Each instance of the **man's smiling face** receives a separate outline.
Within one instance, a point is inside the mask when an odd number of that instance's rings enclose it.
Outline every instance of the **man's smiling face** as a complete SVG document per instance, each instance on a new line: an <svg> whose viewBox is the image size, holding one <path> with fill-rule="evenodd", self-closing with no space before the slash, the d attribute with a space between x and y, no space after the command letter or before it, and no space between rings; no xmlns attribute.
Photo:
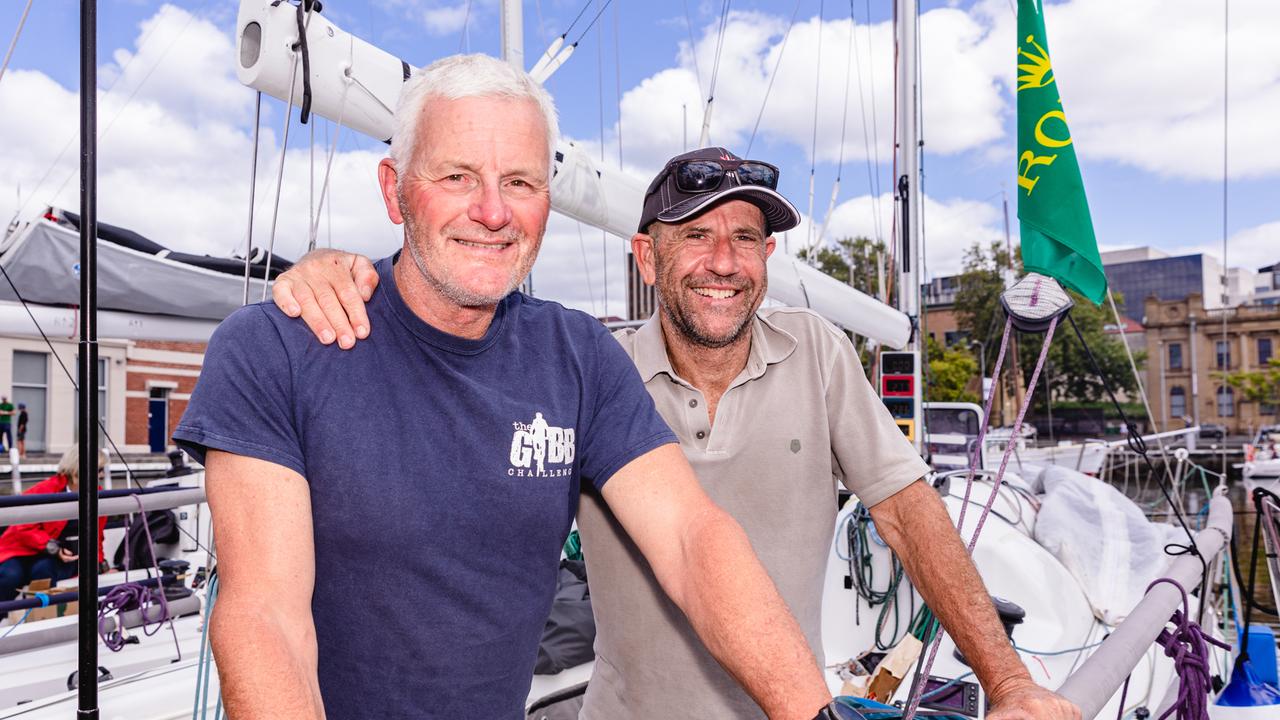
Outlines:
<svg viewBox="0 0 1280 720"><path fill-rule="evenodd" d="M662 310L675 329L688 340L703 347L718 348L730 345L743 337L764 297L767 287L767 259L774 249L776 241L768 234L763 214L755 204L740 200L731 200L681 224L654 223L651 232L658 232L650 244L652 255L639 261L651 267L642 269L647 279L655 283Z"/></svg>
<svg viewBox="0 0 1280 720"><path fill-rule="evenodd" d="M535 101L493 97L466 97L452 100L433 97L424 102L419 144L397 187L400 214L407 225L406 242L420 271L434 290L458 306L492 306L524 280L536 258L549 212L547 125Z"/></svg>

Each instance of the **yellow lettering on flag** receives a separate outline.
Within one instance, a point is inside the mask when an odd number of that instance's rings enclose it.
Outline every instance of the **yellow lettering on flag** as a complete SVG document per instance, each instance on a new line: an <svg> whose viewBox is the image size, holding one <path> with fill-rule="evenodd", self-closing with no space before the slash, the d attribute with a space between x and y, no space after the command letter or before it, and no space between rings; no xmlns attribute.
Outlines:
<svg viewBox="0 0 1280 720"><path fill-rule="evenodd" d="M1060 110L1052 110L1041 116L1037 122L1034 130L1036 141L1045 147L1054 148L1066 147L1072 143L1067 124L1065 114ZM1066 139L1059 139L1051 137L1044 131L1044 127L1046 120L1055 119L1060 120L1062 129L1068 133Z"/></svg>
<svg viewBox="0 0 1280 720"><path fill-rule="evenodd" d="M1034 167L1042 165L1050 165L1057 159L1057 154L1038 156L1031 149L1023 152L1019 158L1019 168L1018 183L1019 187L1026 189L1028 196L1032 193L1040 177L1030 178L1029 174Z"/></svg>

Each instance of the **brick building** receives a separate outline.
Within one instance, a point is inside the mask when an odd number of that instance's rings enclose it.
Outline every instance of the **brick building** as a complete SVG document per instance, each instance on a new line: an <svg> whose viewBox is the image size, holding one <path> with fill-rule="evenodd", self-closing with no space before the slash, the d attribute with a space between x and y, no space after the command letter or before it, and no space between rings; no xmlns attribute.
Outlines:
<svg viewBox="0 0 1280 720"><path fill-rule="evenodd" d="M205 343L108 339L99 340L99 409L103 427L123 453L161 452L170 447L169 436L185 408L203 361ZM78 347L75 337L50 335L48 344L38 337L0 335L0 393L16 404L25 403L28 414L27 451L59 454L75 443L77 430L77 393L74 382Z"/></svg>
<svg viewBox="0 0 1280 720"><path fill-rule="evenodd" d="M130 450L156 452L167 447L174 428L184 412L201 369L206 343L138 340L131 343L127 350L125 405L125 443Z"/></svg>
<svg viewBox="0 0 1280 720"><path fill-rule="evenodd" d="M1146 385L1154 412L1163 430L1183 427L1182 417L1193 423L1223 424L1231 433L1249 434L1260 425L1280 422L1277 410L1280 398L1260 403L1247 401L1221 379L1224 373L1257 370L1280 351L1280 306L1255 304L1223 309L1205 309L1201 295L1193 293L1183 300L1160 301L1149 297L1145 304L1146 349L1148 354Z"/></svg>

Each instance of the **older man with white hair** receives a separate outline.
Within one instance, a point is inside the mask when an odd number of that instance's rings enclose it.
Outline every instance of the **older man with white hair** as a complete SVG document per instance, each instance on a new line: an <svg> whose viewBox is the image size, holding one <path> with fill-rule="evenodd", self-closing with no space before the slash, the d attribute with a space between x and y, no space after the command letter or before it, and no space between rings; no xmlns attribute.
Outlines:
<svg viewBox="0 0 1280 720"><path fill-rule="evenodd" d="M534 262L548 218L550 165L557 129L552 100L528 75L483 55L440 60L408 80L403 92L390 156L379 164L378 176L389 218L406 226L402 252L377 262L378 288L369 299L368 318L380 331L347 352L316 343L305 325L267 303L245 307L228 318L213 337L193 398L174 436L206 464L222 587L212 616L211 634L225 701L231 718L519 718L528 691L538 640L553 596L559 557L584 481L599 492L704 642L771 717L809 719L831 700L813 655L737 523L708 499L623 350L591 316L513 292Z"/></svg>

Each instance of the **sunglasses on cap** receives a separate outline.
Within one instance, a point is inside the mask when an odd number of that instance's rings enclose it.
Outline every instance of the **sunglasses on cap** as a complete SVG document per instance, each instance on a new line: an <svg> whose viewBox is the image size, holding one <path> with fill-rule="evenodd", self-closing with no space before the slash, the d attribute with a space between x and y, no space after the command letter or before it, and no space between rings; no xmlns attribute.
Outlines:
<svg viewBox="0 0 1280 720"><path fill-rule="evenodd" d="M677 189L685 193L695 194L715 191L721 188L730 176L735 177L737 185L753 185L776 189L780 170L773 165L759 161L735 159L691 159L676 161L669 165L666 172L653 183L655 188L662 183L668 174L674 178Z"/></svg>

